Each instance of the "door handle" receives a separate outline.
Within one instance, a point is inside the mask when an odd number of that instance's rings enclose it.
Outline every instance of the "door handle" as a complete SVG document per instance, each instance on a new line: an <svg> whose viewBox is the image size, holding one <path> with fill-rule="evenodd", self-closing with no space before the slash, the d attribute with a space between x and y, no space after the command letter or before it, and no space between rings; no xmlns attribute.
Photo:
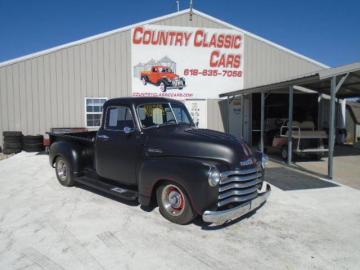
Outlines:
<svg viewBox="0 0 360 270"><path fill-rule="evenodd" d="M98 139L104 140L108 140L109 138L109 136L105 135L98 135L98 137L97 135Z"/></svg>

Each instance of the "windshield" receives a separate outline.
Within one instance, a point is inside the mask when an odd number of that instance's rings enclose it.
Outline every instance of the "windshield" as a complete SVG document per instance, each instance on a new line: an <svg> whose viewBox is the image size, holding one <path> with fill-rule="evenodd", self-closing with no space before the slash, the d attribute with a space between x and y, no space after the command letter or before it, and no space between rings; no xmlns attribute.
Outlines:
<svg viewBox="0 0 360 270"><path fill-rule="evenodd" d="M187 110L185 106L180 104L172 103L171 104L172 108L176 118L177 122L181 124L186 124L193 125L193 122L190 115Z"/></svg>
<svg viewBox="0 0 360 270"><path fill-rule="evenodd" d="M161 72L162 71L164 73L171 73L172 71L170 68L166 67L167 68L162 68Z"/></svg>
<svg viewBox="0 0 360 270"><path fill-rule="evenodd" d="M172 102L171 107L169 103L157 103L153 104L145 104L138 106L138 113L141 124L143 128L156 127L167 125L186 124L193 125L191 118L184 105L173 103Z"/></svg>

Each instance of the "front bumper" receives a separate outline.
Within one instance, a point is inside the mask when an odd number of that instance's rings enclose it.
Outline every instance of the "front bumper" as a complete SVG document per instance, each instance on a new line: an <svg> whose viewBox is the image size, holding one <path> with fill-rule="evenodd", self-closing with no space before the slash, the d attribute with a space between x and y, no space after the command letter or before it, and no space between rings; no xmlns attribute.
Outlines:
<svg viewBox="0 0 360 270"><path fill-rule="evenodd" d="M182 80L178 79L176 80L172 80L168 81L168 85L167 88L181 88L185 87L185 82Z"/></svg>
<svg viewBox="0 0 360 270"><path fill-rule="evenodd" d="M233 208L225 210L219 211L213 211L207 210L203 213L202 217L203 221L209 223L213 223L217 225L220 225L228 221L236 219L254 210L264 203L270 195L271 189L270 185L263 181L263 185L261 190L256 198L243 204Z"/></svg>

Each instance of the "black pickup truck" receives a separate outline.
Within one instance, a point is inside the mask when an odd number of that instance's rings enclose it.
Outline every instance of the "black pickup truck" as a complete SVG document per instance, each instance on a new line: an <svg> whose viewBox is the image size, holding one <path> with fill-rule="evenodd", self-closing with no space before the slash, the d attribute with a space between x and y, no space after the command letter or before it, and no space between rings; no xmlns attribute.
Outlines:
<svg viewBox="0 0 360 270"><path fill-rule="evenodd" d="M147 207L157 204L162 215L173 223L184 224L191 222L196 216L202 215L203 222L221 224L240 217L264 204L270 192L270 185L264 182L264 165L266 157L259 152L254 153L244 142L228 134L206 129L200 129L195 126L183 102L162 98L117 98L109 100L104 104L102 123L99 131L62 134L49 134L51 143L49 155L50 163L55 169L58 180L63 186L70 186L79 183L120 198L128 200L136 200L143 206Z"/></svg>

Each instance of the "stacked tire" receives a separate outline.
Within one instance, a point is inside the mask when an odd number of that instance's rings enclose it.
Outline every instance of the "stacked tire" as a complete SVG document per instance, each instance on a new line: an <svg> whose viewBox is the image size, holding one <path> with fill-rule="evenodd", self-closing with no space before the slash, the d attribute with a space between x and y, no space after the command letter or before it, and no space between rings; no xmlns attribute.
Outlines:
<svg viewBox="0 0 360 270"><path fill-rule="evenodd" d="M23 145L23 150L27 152L39 152L44 151L43 138L43 136L41 135L26 135L28 136L23 136L23 141L22 139Z"/></svg>
<svg viewBox="0 0 360 270"><path fill-rule="evenodd" d="M16 131L4 131L3 134L4 142L3 149L3 153L7 155L21 152L22 150L22 142L23 136L22 132Z"/></svg>

